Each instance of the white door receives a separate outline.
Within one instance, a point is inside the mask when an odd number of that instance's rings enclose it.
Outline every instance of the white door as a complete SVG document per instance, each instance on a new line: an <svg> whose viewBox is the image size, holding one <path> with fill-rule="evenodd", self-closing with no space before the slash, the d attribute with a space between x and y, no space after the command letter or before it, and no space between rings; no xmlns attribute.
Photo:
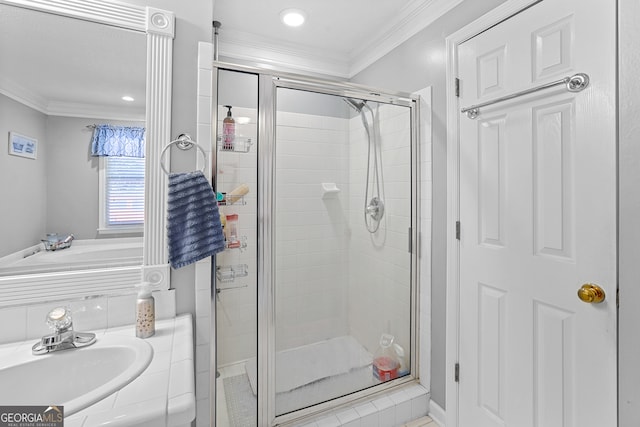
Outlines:
<svg viewBox="0 0 640 427"><path fill-rule="evenodd" d="M615 1L544 0L459 45L460 106L473 105L558 80L576 73L586 73L591 78L588 88L573 94L561 85L482 108L476 120L460 115L460 258L459 427L507 426L512 427L616 427L616 204ZM584 283L595 283L603 289L607 298L600 304L581 302L576 293Z"/></svg>

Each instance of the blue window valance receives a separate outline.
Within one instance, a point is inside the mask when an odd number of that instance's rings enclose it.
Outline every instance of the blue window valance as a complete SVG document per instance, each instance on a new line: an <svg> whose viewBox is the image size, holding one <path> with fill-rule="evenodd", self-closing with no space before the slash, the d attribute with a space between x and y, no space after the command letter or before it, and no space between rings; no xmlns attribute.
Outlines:
<svg viewBox="0 0 640 427"><path fill-rule="evenodd" d="M92 156L106 156L133 157L144 158L145 148L145 128L141 127L133 127L106 125L96 125L93 136L92 145Z"/></svg>

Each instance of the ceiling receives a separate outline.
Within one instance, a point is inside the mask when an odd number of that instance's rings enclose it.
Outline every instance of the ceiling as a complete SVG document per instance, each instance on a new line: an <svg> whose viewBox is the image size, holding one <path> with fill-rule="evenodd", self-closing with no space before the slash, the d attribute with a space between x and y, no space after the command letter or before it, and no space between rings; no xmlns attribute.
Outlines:
<svg viewBox="0 0 640 427"><path fill-rule="evenodd" d="M8 5L0 3L0 92L46 114L55 115L123 120L144 120L145 114L146 61L146 38L144 33L132 31ZM125 95L133 96L134 102L125 102L120 98Z"/></svg>
<svg viewBox="0 0 640 427"><path fill-rule="evenodd" d="M222 24L219 33L219 55L223 58L237 59L280 68L299 70L344 78L351 78L464 0L214 0L214 19ZM288 7L303 10L307 16L305 24L296 28L286 27L280 21L280 12Z"/></svg>

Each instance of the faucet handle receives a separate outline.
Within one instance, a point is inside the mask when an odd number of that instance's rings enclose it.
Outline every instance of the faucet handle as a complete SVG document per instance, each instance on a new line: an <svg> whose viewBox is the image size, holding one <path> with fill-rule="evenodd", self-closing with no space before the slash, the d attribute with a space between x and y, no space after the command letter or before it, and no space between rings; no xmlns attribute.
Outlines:
<svg viewBox="0 0 640 427"><path fill-rule="evenodd" d="M68 330L72 329L72 318L70 309L66 307L56 307L50 311L47 315L46 320L47 325L57 334L65 332Z"/></svg>

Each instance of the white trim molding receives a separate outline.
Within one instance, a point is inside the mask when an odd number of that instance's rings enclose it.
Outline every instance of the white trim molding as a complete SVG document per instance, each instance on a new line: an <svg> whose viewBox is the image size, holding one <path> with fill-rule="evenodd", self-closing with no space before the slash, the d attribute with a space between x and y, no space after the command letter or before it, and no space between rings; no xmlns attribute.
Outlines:
<svg viewBox="0 0 640 427"><path fill-rule="evenodd" d="M455 7L464 0L426 0L410 2L401 12L398 18L379 30L381 35L373 39L367 45L355 50L350 56L349 77L352 77L372 64L413 36Z"/></svg>
<svg viewBox="0 0 640 427"><path fill-rule="evenodd" d="M438 427L446 427L446 414L444 409L439 405L432 400L430 400L428 416L434 421L438 424Z"/></svg>
<svg viewBox="0 0 640 427"><path fill-rule="evenodd" d="M458 384L455 380L454 374L459 352L459 242L456 237L456 223L459 219L459 200L460 196L459 185L459 134L460 106L455 93L455 80L458 75L458 46L464 42L541 0L507 0L507 1L463 28L446 38L447 67L446 76L447 104L447 268L446 317L446 410L445 417L446 425L450 427L458 427L458 414L459 410L458 391Z"/></svg>
<svg viewBox="0 0 640 427"><path fill-rule="evenodd" d="M169 11L129 4L114 0L0 0L1 3L146 33L147 40L145 190L145 213L143 259L142 265L123 269L101 269L0 277L0 301L4 301L2 295L6 295L15 304L80 296L101 295L126 291L135 292L135 286L143 282L151 283L154 290L169 289L170 274L166 241L166 203L167 183L166 176L160 167L159 157L164 145L170 141L172 72L172 55L175 20L174 14Z"/></svg>
<svg viewBox="0 0 640 427"><path fill-rule="evenodd" d="M10 4L21 7L60 15L123 28L130 29L136 31L145 32L146 26L146 8L141 6L110 0L2 0L0 3Z"/></svg>

